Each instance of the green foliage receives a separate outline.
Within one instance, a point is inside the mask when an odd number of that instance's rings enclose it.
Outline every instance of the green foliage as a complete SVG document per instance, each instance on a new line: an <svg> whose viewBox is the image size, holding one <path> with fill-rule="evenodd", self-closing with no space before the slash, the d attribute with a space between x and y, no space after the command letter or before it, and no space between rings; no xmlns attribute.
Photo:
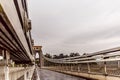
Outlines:
<svg viewBox="0 0 120 80"><path fill-rule="evenodd" d="M70 53L69 55L62 53L61 53L58 55L53 55L53 56L47 53L44 55L44 56L48 58L58 59L70 57L80 56L79 53Z"/></svg>

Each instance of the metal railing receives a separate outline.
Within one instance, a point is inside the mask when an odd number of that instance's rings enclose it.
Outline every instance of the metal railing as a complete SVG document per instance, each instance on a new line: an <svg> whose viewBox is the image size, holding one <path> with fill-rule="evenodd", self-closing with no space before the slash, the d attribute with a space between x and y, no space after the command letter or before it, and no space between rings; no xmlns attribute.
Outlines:
<svg viewBox="0 0 120 80"><path fill-rule="evenodd" d="M9 80L16 80L22 77L24 79L22 80L31 80L35 67L33 66L29 67L25 67L27 68L21 67L10 67L8 68ZM5 80L5 66L2 67L1 65L0 70L0 80ZM25 78L26 78L27 79L25 79Z"/></svg>
<svg viewBox="0 0 120 80"><path fill-rule="evenodd" d="M119 76L120 78L120 48L118 47L119 48L115 48L102 51L93 53L86 55L74 57L59 59L52 59L44 57L44 58L47 62L46 67L47 67L54 70L61 71L68 71L82 73L96 74L113 76Z"/></svg>

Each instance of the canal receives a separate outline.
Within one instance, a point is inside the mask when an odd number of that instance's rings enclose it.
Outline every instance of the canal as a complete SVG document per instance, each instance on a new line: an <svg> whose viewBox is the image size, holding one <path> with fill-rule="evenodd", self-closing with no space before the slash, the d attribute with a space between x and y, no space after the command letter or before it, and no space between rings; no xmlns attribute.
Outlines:
<svg viewBox="0 0 120 80"><path fill-rule="evenodd" d="M39 73L40 79L41 80L88 80L86 79L81 78L68 75L56 72L48 70L40 69L38 75Z"/></svg>

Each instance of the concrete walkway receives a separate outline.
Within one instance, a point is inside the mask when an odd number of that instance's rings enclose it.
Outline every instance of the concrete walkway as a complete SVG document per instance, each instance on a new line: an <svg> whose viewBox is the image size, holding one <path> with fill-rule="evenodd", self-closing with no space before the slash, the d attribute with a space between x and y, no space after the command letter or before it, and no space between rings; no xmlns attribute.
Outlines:
<svg viewBox="0 0 120 80"><path fill-rule="evenodd" d="M39 72L40 80L87 80L85 79L84 79L72 76L60 73L48 70L40 69L39 68Z"/></svg>

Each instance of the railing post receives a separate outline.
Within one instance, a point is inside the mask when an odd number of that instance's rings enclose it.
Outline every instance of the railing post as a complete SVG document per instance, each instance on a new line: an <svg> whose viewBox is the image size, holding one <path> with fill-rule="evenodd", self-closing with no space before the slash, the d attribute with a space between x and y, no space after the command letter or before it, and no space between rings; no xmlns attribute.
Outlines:
<svg viewBox="0 0 120 80"><path fill-rule="evenodd" d="M5 80L9 80L9 64L8 63L10 62L8 62L10 58L10 53L6 50L2 50L2 54L4 54L5 65L4 68Z"/></svg>
<svg viewBox="0 0 120 80"><path fill-rule="evenodd" d="M88 73L90 73L90 65L91 64L87 63L88 69Z"/></svg>
<svg viewBox="0 0 120 80"><path fill-rule="evenodd" d="M120 61L118 61L118 68L120 68Z"/></svg>
<svg viewBox="0 0 120 80"><path fill-rule="evenodd" d="M28 71L25 71L24 74L24 80L29 80L30 75Z"/></svg>
<svg viewBox="0 0 120 80"><path fill-rule="evenodd" d="M71 71L73 71L73 68L71 63Z"/></svg>
<svg viewBox="0 0 120 80"><path fill-rule="evenodd" d="M106 76L107 74L107 69L106 62L104 62L104 70Z"/></svg>
<svg viewBox="0 0 120 80"><path fill-rule="evenodd" d="M65 64L63 64L63 71L65 71Z"/></svg>
<svg viewBox="0 0 120 80"><path fill-rule="evenodd" d="M58 70L58 64L56 62L56 70Z"/></svg>
<svg viewBox="0 0 120 80"><path fill-rule="evenodd" d="M56 64L54 64L54 69L56 72Z"/></svg>
<svg viewBox="0 0 120 80"><path fill-rule="evenodd" d="M58 64L58 70L60 70L60 64Z"/></svg>
<svg viewBox="0 0 120 80"><path fill-rule="evenodd" d="M61 71L63 71L63 64L61 64Z"/></svg>
<svg viewBox="0 0 120 80"><path fill-rule="evenodd" d="M61 72L62 65L60 63L60 69L59 69Z"/></svg>
<svg viewBox="0 0 120 80"><path fill-rule="evenodd" d="M67 64L65 64L65 71L67 71Z"/></svg>
<svg viewBox="0 0 120 80"><path fill-rule="evenodd" d="M77 67L78 67L78 73L80 70L79 63Z"/></svg>
<svg viewBox="0 0 120 80"><path fill-rule="evenodd" d="M26 78L26 71L24 74L24 80L28 80Z"/></svg>
<svg viewBox="0 0 120 80"><path fill-rule="evenodd" d="M79 64L79 73L81 70L81 64Z"/></svg>
<svg viewBox="0 0 120 80"><path fill-rule="evenodd" d="M9 80L9 67L6 65L5 64L4 70L5 76L5 80Z"/></svg>

